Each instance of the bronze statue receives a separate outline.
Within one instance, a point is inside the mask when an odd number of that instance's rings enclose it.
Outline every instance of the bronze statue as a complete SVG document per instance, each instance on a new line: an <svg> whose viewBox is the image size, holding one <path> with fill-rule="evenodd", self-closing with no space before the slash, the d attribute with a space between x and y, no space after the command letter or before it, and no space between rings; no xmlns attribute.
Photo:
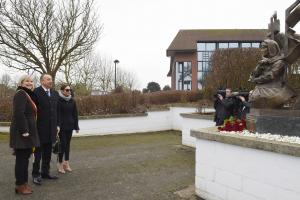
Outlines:
<svg viewBox="0 0 300 200"><path fill-rule="evenodd" d="M290 7L286 9L285 33L280 33L280 22L277 18L277 14L276 12L271 16L270 20L268 37L269 39L264 40L261 45L261 50L263 54L262 60L258 64L253 72L251 73L249 81L255 83L256 85L248 100L252 103L252 107L257 108L282 108L284 104L288 102L297 96L295 91L287 85L287 68L300 58L300 35L296 33L293 29L300 20L300 0L296 0ZM297 104L300 109L300 94L298 98L292 107L293 109L297 109Z"/></svg>
<svg viewBox="0 0 300 200"><path fill-rule="evenodd" d="M296 93L285 83L284 76L286 68L288 64L284 59L284 56L281 55L280 49L276 41L269 39L267 39L262 42L261 46L261 50L263 55L262 60L258 64L253 72L251 73L249 81L255 83L256 85L249 98L249 100L252 104L254 108L280 108L287 102L292 98L296 96Z"/></svg>
<svg viewBox="0 0 300 200"><path fill-rule="evenodd" d="M288 81L287 77L293 72L289 70L291 65L297 65L296 61L300 59L300 35L296 33L293 29L300 20L300 0L296 0L286 11L285 32L283 33L280 32L280 21L277 17L277 13L275 12L270 19L267 37L261 44L262 59L258 63L254 71L251 74L249 80L257 85L249 96L249 99L252 103L252 108L247 116L247 129L254 132L276 134L294 136L300 136L299 128L300 120L300 93L297 94L292 88L288 86ZM284 107L289 109L279 109Z"/></svg>

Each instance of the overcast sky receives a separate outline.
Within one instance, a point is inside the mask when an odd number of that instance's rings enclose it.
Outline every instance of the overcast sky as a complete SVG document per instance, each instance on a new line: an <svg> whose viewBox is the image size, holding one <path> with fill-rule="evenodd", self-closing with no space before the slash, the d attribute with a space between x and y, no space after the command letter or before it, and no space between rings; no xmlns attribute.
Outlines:
<svg viewBox="0 0 300 200"><path fill-rule="evenodd" d="M166 76L169 69L169 59L166 55L166 50L180 29L239 29L256 28L260 29L267 28L271 16L276 10L281 23L281 31L283 31L284 17L285 9L292 4L296 0L194 0L162 0L158 1L152 0L95 0L100 19L104 26L103 33L96 47L96 51L105 56L112 59L118 59L120 62L117 66L135 73L139 82L139 89L146 87L147 83L151 81L158 82L162 87L167 84L170 84L170 78ZM295 29L300 33L299 24Z"/></svg>
<svg viewBox="0 0 300 200"><path fill-rule="evenodd" d="M278 17L281 21L282 26L281 31L284 31L283 27L285 15L284 16L285 9L291 5L296 0L200 0L163 0L159 1L149 0L97 0L101 19L104 26L103 34L97 46L100 52L120 61L118 67L127 69L135 72L140 83L140 88L145 87L148 82L153 81L158 82L162 87L167 84L170 84L170 78L166 76L169 69L169 59L166 55L166 50L180 29L212 29L257 28L261 29L266 28L270 20L270 17L277 9ZM299 24L296 29L299 30Z"/></svg>

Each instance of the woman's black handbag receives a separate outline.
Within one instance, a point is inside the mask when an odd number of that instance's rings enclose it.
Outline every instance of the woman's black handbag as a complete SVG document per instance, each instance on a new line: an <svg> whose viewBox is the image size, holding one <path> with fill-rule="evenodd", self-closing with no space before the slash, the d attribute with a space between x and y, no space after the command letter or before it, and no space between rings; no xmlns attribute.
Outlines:
<svg viewBox="0 0 300 200"><path fill-rule="evenodd" d="M56 140L56 141L52 148L52 152L55 154L57 154L61 153L61 144L60 139L57 133Z"/></svg>

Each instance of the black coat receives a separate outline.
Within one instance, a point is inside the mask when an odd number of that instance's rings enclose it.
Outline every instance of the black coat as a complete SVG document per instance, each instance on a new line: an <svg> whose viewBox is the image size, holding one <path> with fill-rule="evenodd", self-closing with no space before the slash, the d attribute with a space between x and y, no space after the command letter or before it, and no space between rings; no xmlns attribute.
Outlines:
<svg viewBox="0 0 300 200"><path fill-rule="evenodd" d="M249 102L245 101L244 102L240 101L239 102L237 109L237 118L240 119L246 119L246 114L250 112L250 110L251 104Z"/></svg>
<svg viewBox="0 0 300 200"><path fill-rule="evenodd" d="M58 105L59 119L59 125L61 130L79 130L78 121L78 113L76 103L74 99L72 98L68 101L67 101L61 97L59 97Z"/></svg>
<svg viewBox="0 0 300 200"><path fill-rule="evenodd" d="M214 104L215 111L215 115L214 120L216 122L216 126L224 125L223 124L225 119L228 119L229 117L234 115L233 111L234 109L234 103L235 103L233 98L225 98L221 100L219 99L217 99Z"/></svg>
<svg viewBox="0 0 300 200"><path fill-rule="evenodd" d="M13 114L10 129L10 147L16 149L26 149L34 147L38 147L40 146L39 137L37 132L36 121L36 111L34 108L32 103L29 98L31 98L26 95L26 91L22 89L21 89L16 92L16 93L13 99ZM29 133L29 137L23 137L22 134L25 133Z"/></svg>
<svg viewBox="0 0 300 200"><path fill-rule="evenodd" d="M40 140L41 143L54 143L56 140L58 121L57 113L58 105L57 107L58 99L59 97L57 92L56 91L51 89L50 91L51 97L48 96L44 89L40 86L35 89L34 92L37 97L38 104L37 121L37 127Z"/></svg>

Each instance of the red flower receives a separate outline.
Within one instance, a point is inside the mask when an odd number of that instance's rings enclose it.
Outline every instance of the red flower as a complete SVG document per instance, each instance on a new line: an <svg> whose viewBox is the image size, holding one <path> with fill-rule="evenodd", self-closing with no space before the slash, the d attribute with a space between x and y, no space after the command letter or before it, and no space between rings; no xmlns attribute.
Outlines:
<svg viewBox="0 0 300 200"><path fill-rule="evenodd" d="M226 120L225 121L223 126L219 127L218 128L219 131L231 131L240 132L244 130L245 128L246 130L246 123L245 119L239 120L240 119L235 119L231 117L230 119Z"/></svg>

